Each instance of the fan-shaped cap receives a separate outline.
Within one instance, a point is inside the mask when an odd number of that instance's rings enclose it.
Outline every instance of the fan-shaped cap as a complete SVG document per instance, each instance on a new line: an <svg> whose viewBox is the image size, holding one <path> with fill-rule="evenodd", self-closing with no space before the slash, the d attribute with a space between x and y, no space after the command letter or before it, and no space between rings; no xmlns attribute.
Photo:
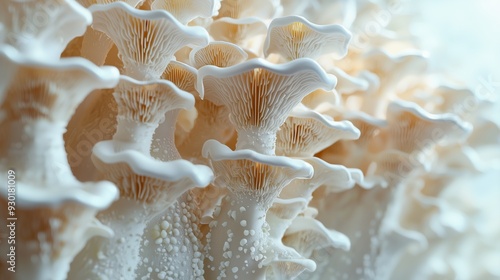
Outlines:
<svg viewBox="0 0 500 280"><path fill-rule="evenodd" d="M100 88L110 88L116 85L118 81L119 73L115 67L106 66L98 67L83 58L67 58L50 62L43 60L33 60L10 48L0 53L0 60L2 67L0 71L0 76L12 77L8 87L4 91L5 101L2 106L8 117L14 119L31 120L43 118L53 121L68 122L77 106L92 90Z"/></svg>
<svg viewBox="0 0 500 280"><path fill-rule="evenodd" d="M204 165L195 165L188 161L184 160L175 160L167 162L161 162L134 150L116 151L115 144L113 141L103 141L96 144L93 149L93 163L103 172L107 179L118 184L122 196L149 203L158 203L164 206L168 206L175 202L177 198L190 188L195 187L205 187L214 179L212 169Z"/></svg>
<svg viewBox="0 0 500 280"><path fill-rule="evenodd" d="M419 74L427 68L427 58L424 53L415 51L403 53L395 55L390 54L387 52L380 49L376 49L369 52L364 55L366 70L376 74L381 80L381 86L384 87L392 86L406 76L414 74Z"/></svg>
<svg viewBox="0 0 500 280"><path fill-rule="evenodd" d="M349 31L339 25L317 25L310 22L304 18L299 16L289 16L275 19L271 23L268 29L268 34L264 46L264 53L266 56L272 53L278 53L288 60L292 60L305 57L315 59L324 54L334 54L337 59L344 57L347 53L347 48L351 35Z"/></svg>
<svg viewBox="0 0 500 280"><path fill-rule="evenodd" d="M196 89L197 75L197 70L194 68L184 63L176 61L171 61L167 66L163 73L162 72L161 78L170 81L176 85L180 89L187 92L191 93L196 99L199 95Z"/></svg>
<svg viewBox="0 0 500 280"><path fill-rule="evenodd" d="M336 81L334 77L329 77L315 61L308 59L302 59L279 65L272 64L262 59L253 59L232 67L222 68L211 66L205 66L199 69L197 88L199 92L204 92L206 99L213 102L217 105L224 105L230 110L230 119L239 133L237 149L248 148L267 154L274 154L275 138L280 125L285 121L288 114L300 101L306 94L318 88L332 89Z"/></svg>
<svg viewBox="0 0 500 280"><path fill-rule="evenodd" d="M149 155L152 137L155 130L160 123L164 121L168 112L182 108L186 109L194 107L194 98L191 94L180 89L171 82L166 80L138 81L126 76L121 76L120 82L113 93L118 106L118 114L117 118L118 122L117 130L113 137L113 140L123 142L123 149L132 148Z"/></svg>
<svg viewBox="0 0 500 280"><path fill-rule="evenodd" d="M435 115L426 112L416 104L402 101L395 101L390 104L387 111L387 116L388 124L387 132L389 136L390 147L407 153L418 152L442 142L450 142L462 140L469 135L472 129L471 125L460 120L457 116L450 114L445 114Z"/></svg>
<svg viewBox="0 0 500 280"><path fill-rule="evenodd" d="M151 5L152 10L165 10L174 16L177 20L183 24L186 24L192 20L198 17L207 18L217 15L219 9L221 5L221 0L154 0Z"/></svg>
<svg viewBox="0 0 500 280"><path fill-rule="evenodd" d="M360 132L351 122L347 121L336 122L328 116L322 115L299 104L295 108L282 126L277 134L276 151L277 155L282 155L294 157L310 157L322 150L330 146L339 140L354 140L360 138Z"/></svg>
<svg viewBox="0 0 500 280"><path fill-rule="evenodd" d="M49 201L36 207L25 207L20 201L16 201L16 216L23 217L14 222L17 229L16 234L16 266L27 268L22 270L16 270L14 278L6 276L10 279L66 279L70 263L91 237L98 235L108 237L112 234L112 230L100 224L94 217L98 210L86 204L92 204L94 199L101 199L95 195L87 195L81 199L89 199L85 201L65 201L59 204L53 204ZM7 208L8 200L0 197L0 206ZM8 212L4 210L1 217L5 218ZM16 189L21 190L19 184ZM19 199L19 192L15 199ZM106 207L112 202L108 201ZM115 190L115 198L117 193Z"/></svg>
<svg viewBox="0 0 500 280"><path fill-rule="evenodd" d="M383 117L389 100L393 99L391 95L395 93L395 89L405 81L408 77L419 75L427 68L427 59L425 55L420 52L409 52L396 55L392 55L378 49L365 54L363 62L364 68L377 76L377 81L369 77L369 82L373 84L369 93L363 96L363 105L361 110L376 117Z"/></svg>
<svg viewBox="0 0 500 280"><path fill-rule="evenodd" d="M271 238L273 238L277 240L281 240L286 230L289 226L292 220L298 215L303 212L309 202L305 198L299 197L294 198L289 198L285 199L279 198L274 199L272 206L269 209L266 215L266 222L270 225L270 229L269 233ZM297 181L303 181L301 180L294 180Z"/></svg>
<svg viewBox="0 0 500 280"><path fill-rule="evenodd" d="M210 42L207 46L203 47L193 48L190 54L190 64L197 68L207 65L211 65L219 67L227 67L235 65L244 61L247 59L248 55L243 49L236 45L231 43L215 41L216 42Z"/></svg>
<svg viewBox="0 0 500 280"><path fill-rule="evenodd" d="M294 279L306 270L311 272L316 270L316 263L312 260L306 258L297 252L294 248L288 247L279 242L270 239L269 243L266 247L269 252L266 256L266 259L262 262L263 266L267 266L272 268L272 275L271 279Z"/></svg>
<svg viewBox="0 0 500 280"><path fill-rule="evenodd" d="M356 140L341 140L317 154L317 156L328 162L339 164L346 166L350 166L361 169L367 177L365 178L361 177L356 179L357 183L365 188L369 188L378 183L381 179L372 177L370 172L373 160L376 154L386 149L386 144L380 134L381 130L388 125L384 120L377 119L361 112L346 112L341 117L350 121L354 126L360 130L360 137Z"/></svg>
<svg viewBox="0 0 500 280"><path fill-rule="evenodd" d="M394 187L402 181L408 178L408 175L417 169L422 167L423 163L416 157L410 154L405 153L400 151L390 149L392 150L387 150L377 156L374 160L376 167L374 174L379 176L385 180L387 186Z"/></svg>
<svg viewBox="0 0 500 280"><path fill-rule="evenodd" d="M314 174L312 178L308 179L301 179L295 180L285 187L280 194L280 198L294 198L301 197L309 200L312 196L312 193L319 187L324 185L327 189L327 191L331 191L335 192L342 191L352 188L356 182L355 180L360 178L354 178L357 174L353 171L341 165L330 164L319 158L313 157L309 158L301 158L306 162L312 165L314 169Z"/></svg>
<svg viewBox="0 0 500 280"><path fill-rule="evenodd" d="M340 232L328 229L319 221L313 218L305 216L296 217L286 232L283 240L284 244L295 248L303 257L311 257L312 251L331 246L335 248L339 248L345 251L349 250L351 245L348 237Z"/></svg>
<svg viewBox="0 0 500 280"><path fill-rule="evenodd" d="M207 100L201 100L198 92L195 88L198 71L194 68L185 64L173 61L167 67L162 77L166 79L173 80L177 84L193 94L196 98L195 107L193 110L196 114L195 118L187 120L178 119L176 125L183 127L180 129L176 129L176 140L180 154L185 158L191 159L196 158L198 161L204 142L209 139L215 139L224 143L232 133L234 129L228 125L228 110L223 106L218 106Z"/></svg>
<svg viewBox="0 0 500 280"><path fill-rule="evenodd" d="M194 106L194 97L189 93L180 89L172 82L164 80L140 81L121 75L120 81L115 89L114 97L118 105L118 115L120 117L135 121L139 123L153 123L157 124L163 121L165 112L180 108L187 109Z"/></svg>
<svg viewBox="0 0 500 280"><path fill-rule="evenodd" d="M0 2L0 26L3 26L3 30L4 36L0 36L0 44L5 44L13 46L24 55L39 60L53 60L58 59L66 46L74 37L82 35L85 31L87 26L92 22L92 17L88 10L79 5L76 1L58 0L24 1L17 1L5 0Z"/></svg>
<svg viewBox="0 0 500 280"><path fill-rule="evenodd" d="M35 183L39 182L25 182L18 180L17 185L17 192L16 201L22 209L34 209L42 207L59 207L68 203L74 203L89 208L100 210L106 209L112 202L118 198L118 191L114 184L105 181L99 182L94 182L82 183L74 180L68 180L66 186L56 185L41 186ZM6 199L8 195L6 187L1 191L0 196Z"/></svg>
<svg viewBox="0 0 500 280"><path fill-rule="evenodd" d="M386 120L379 119L369 115L362 112L348 112L344 114L344 118L350 121L360 130L361 134L359 138L354 142L359 146L366 148L372 151L378 150L384 147L378 146L379 142L375 141L379 134L381 130L387 128L388 124Z"/></svg>
<svg viewBox="0 0 500 280"><path fill-rule="evenodd" d="M336 76L338 80L338 82L336 86L336 90L341 94L347 94L352 93L356 91L363 91L367 90L369 86L369 83L362 75L355 77L348 74L341 69L337 67L333 67L329 69L328 68L327 72Z"/></svg>
<svg viewBox="0 0 500 280"><path fill-rule="evenodd" d="M317 109L327 107L340 105L340 97L338 93L335 89L326 91L322 89L317 89L304 97L301 102L304 105L308 108L313 109Z"/></svg>
<svg viewBox="0 0 500 280"><path fill-rule="evenodd" d="M247 196L255 198L257 203L266 209L270 207L274 198L278 195L282 188L292 180L298 178L310 178L313 174L313 170L311 165L303 161L285 157L264 155L251 150L239 150L233 151L226 146L214 140L209 140L203 145L202 156L211 160L214 170L219 175L216 179L215 184L221 187L226 187L239 196Z"/></svg>
<svg viewBox="0 0 500 280"><path fill-rule="evenodd" d="M468 88L463 87L441 86L433 91L432 95L436 97L439 101L439 102L432 112L435 113L452 113L462 118L468 119L487 104L491 104L492 100L486 97L481 96L476 92Z"/></svg>
<svg viewBox="0 0 500 280"><path fill-rule="evenodd" d="M287 199L280 198L276 198L273 202L272 207L268 211L268 215L271 211L275 217L279 219L290 220L294 219L296 216L306 208L308 201L300 196L295 198L285 198ZM270 224L271 230L274 225L272 221ZM280 238L283 236L278 236L276 237Z"/></svg>
<svg viewBox="0 0 500 280"><path fill-rule="evenodd" d="M178 22L173 16L164 11L149 11L137 10L122 2L116 2L108 5L94 5L90 7L94 18L92 27L97 30L105 33L111 38L118 48L122 60L124 64L124 70L125 74L136 79L155 79L159 78L172 58L175 52L186 45L204 45L208 44L208 35L204 28L198 27L187 27Z"/></svg>

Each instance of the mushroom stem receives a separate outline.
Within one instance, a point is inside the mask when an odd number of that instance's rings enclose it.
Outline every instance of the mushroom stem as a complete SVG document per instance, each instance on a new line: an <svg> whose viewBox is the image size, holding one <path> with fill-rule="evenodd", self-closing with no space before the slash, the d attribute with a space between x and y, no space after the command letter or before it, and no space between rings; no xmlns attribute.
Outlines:
<svg viewBox="0 0 500 280"><path fill-rule="evenodd" d="M133 120L118 117L118 121L117 130L114 136L113 135L113 140L116 141L116 147L121 151L129 149L135 150L147 155L149 155L153 136L158 125L157 123L140 123Z"/></svg>
<svg viewBox="0 0 500 280"><path fill-rule="evenodd" d="M9 166L22 174L26 180L33 182L62 182L71 178L75 181L70 169L64 147L63 135L65 128L65 122L50 122L46 120L39 120L31 122L25 123L21 121L14 121L4 124L5 131L9 131L0 145L0 149L1 161L3 166L9 165Z"/></svg>
<svg viewBox="0 0 500 280"><path fill-rule="evenodd" d="M224 199L220 207L220 211L216 210L215 221L210 224L210 230L207 236L207 245L206 268L205 275L207 279L219 279L222 275L229 279L265 279L265 275L266 267L260 263L264 258L266 240L269 233L263 229L268 227L266 220L266 210L253 199L230 192Z"/></svg>
<svg viewBox="0 0 500 280"><path fill-rule="evenodd" d="M114 230L114 236L108 239L102 239L94 240L79 254L85 257L78 261L83 264L80 269L73 274L74 279L113 279L132 280L136 279L136 269L140 259L140 249L143 233L147 223L151 219L152 215L151 207L145 206L143 202L138 201L126 198L121 198L105 211L102 212L97 216L101 222ZM98 248L97 252L94 251Z"/></svg>
<svg viewBox="0 0 500 280"><path fill-rule="evenodd" d="M247 149L253 150L259 153L267 155L275 155L275 147L277 135L276 134L277 131L269 131L265 129L253 128L242 130L238 130L238 138L236 146L236 150Z"/></svg>
<svg viewBox="0 0 500 280"><path fill-rule="evenodd" d="M143 243L141 250L142 265L139 266L137 273L137 279L165 279L169 278L178 279L203 279L203 246L201 242L201 233L198 226L199 220L198 210L190 192L186 192L173 204L160 214L150 221L148 226L145 231ZM150 268L156 268L152 272Z"/></svg>
<svg viewBox="0 0 500 280"><path fill-rule="evenodd" d="M154 142L152 153L153 157L166 162L182 158L177 149L175 143L175 129L176 123L180 110L177 109L166 112L165 116L165 120L159 127L156 131L154 135Z"/></svg>

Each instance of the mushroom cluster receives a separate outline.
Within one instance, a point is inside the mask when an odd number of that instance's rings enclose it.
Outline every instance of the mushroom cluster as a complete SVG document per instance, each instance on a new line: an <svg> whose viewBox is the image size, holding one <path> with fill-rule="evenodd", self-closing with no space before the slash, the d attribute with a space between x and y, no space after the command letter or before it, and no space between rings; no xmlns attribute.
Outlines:
<svg viewBox="0 0 500 280"><path fill-rule="evenodd" d="M484 209L480 203L499 204L483 197L472 186L497 180L500 167L500 120L491 115L498 106L493 92L470 89L458 81L452 83L429 69L429 60L408 31L411 18L400 1L350 0L122 0L5 0L0 3L0 128L0 170L5 174L15 174L15 186L0 191L0 217L17 225L14 233L4 226L0 231L0 279L45 280L148 279L500 279L500 225L494 215ZM377 32L365 33L375 14L388 14Z"/></svg>

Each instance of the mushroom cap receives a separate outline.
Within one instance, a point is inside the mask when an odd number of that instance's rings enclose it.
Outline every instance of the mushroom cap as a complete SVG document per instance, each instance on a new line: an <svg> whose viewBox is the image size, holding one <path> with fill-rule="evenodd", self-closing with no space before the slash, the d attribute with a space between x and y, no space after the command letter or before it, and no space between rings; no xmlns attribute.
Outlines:
<svg viewBox="0 0 500 280"><path fill-rule="evenodd" d="M248 55L243 49L236 45L228 42L218 41L210 42L206 47L197 47L192 50L189 56L190 60L190 64L197 68L207 65L211 65L219 67L227 67L235 65L244 61L247 59Z"/></svg>
<svg viewBox="0 0 500 280"><path fill-rule="evenodd" d="M158 160L134 150L122 150L117 152L114 141L103 141L96 144L93 149L93 161L99 168L107 172L107 177L116 183L120 183L119 187L122 195L138 200L149 203L158 203L162 205L168 206L175 202L177 198L192 187L206 187L214 178L212 170L208 167L204 165L196 165L188 161L180 159L164 162Z"/></svg>
<svg viewBox="0 0 500 280"><path fill-rule="evenodd" d="M390 103L387 112L388 127L387 128L391 148L397 149L407 153L418 152L442 142L450 143L454 141L459 142L469 135L472 130L471 124L462 121L456 115L450 114L430 114L414 103L402 101L395 101Z"/></svg>
<svg viewBox="0 0 500 280"><path fill-rule="evenodd" d="M118 190L115 185L107 181L82 183L75 181L68 186L53 186L50 188L45 188L29 183L17 182L17 191L16 202L24 209L30 209L42 207L58 207L66 203L75 203L90 208L101 210L106 209L112 202L118 198ZM7 188L4 192L2 189L1 196L7 198Z"/></svg>
<svg viewBox="0 0 500 280"><path fill-rule="evenodd" d="M310 178L313 174L313 169L311 165L301 160L293 159L285 157L261 154L249 149L237 150L234 151L222 144L214 140L209 140L205 142L202 151L202 156L211 160L212 165L215 171L219 175L214 183L220 187L225 187L239 196L255 198L257 203L266 209L270 208L272 203L284 186L294 179L299 178Z"/></svg>
<svg viewBox="0 0 500 280"><path fill-rule="evenodd" d="M165 113L172 110L181 108L188 109L194 107L194 97L189 93L180 89L171 81L163 80L139 81L129 77L122 75L120 81L115 89L114 96L118 105L118 111L119 117L124 117L128 119L143 123L159 123L163 121Z"/></svg>
<svg viewBox="0 0 500 280"><path fill-rule="evenodd" d="M301 197L306 199L310 199L314 191L321 186L325 186L327 192L338 192L347 190L352 188L357 182L362 180L363 173L356 169L353 170L341 165L331 164L319 158L313 157L307 158L300 158L314 167L314 174L312 178L308 179L301 179L295 180L285 187L280 194L280 198L292 198Z"/></svg>
<svg viewBox="0 0 500 280"><path fill-rule="evenodd" d="M289 16L280 18L273 20L268 29L268 34L264 44L264 54L267 56L272 53L278 53L288 60L292 60L300 58L307 57L315 59L324 54L333 54L338 60L347 54L347 49L351 36L350 32L340 25L317 25L300 16Z"/></svg>
<svg viewBox="0 0 500 280"><path fill-rule="evenodd" d="M74 38L83 34L92 21L92 17L89 11L80 5L75 1L46 0L40 1L14 1L6 0L0 2L0 24L3 28L3 36L0 36L0 44L4 44L13 46L24 55L39 60L51 60L58 59L68 43Z"/></svg>
<svg viewBox="0 0 500 280"><path fill-rule="evenodd" d="M0 62L3 66L0 70L0 77L10 77L9 82L5 81L3 93L5 100L2 106L8 117L15 119L32 120L40 118L45 118L50 120L67 122L81 101L94 89L114 87L118 83L119 73L115 67L107 66L98 67L86 59L80 58L65 58L54 61L40 60L27 57L11 48L3 48L0 52Z"/></svg>
<svg viewBox="0 0 500 280"><path fill-rule="evenodd" d="M187 45L194 46L208 44L208 35L205 29L200 27L188 27L183 25L175 19L172 15L165 11L146 11L136 9L122 2L115 2L115 3L104 5L94 5L89 8L92 12L94 19L92 27L97 30L105 33L111 38L118 48L124 67L125 74L137 79L156 79L160 77L167 65L172 59L176 51Z"/></svg>
<svg viewBox="0 0 500 280"><path fill-rule="evenodd" d="M306 270L311 272L316 270L316 263L312 260L306 258L297 252L294 248L283 245L280 241L276 241L273 239L269 239L268 243L266 246L268 252L265 259L262 263L263 266L271 267L273 270L267 272L269 275L271 271L273 273L271 279L293 279Z"/></svg>
<svg viewBox="0 0 500 280"><path fill-rule="evenodd" d="M349 238L345 235L336 231L328 229L319 221L313 218L305 216L297 216L294 220L286 232L283 240L285 244L289 244L298 249L300 253L306 257L311 255L313 250L315 250L331 246L337 248L347 251L350 249L351 244Z"/></svg>
<svg viewBox="0 0 500 280"><path fill-rule="evenodd" d="M336 90L341 94L349 94L358 91L365 91L369 88L369 83L362 75L354 76L349 75L340 68L336 67L332 67L327 70L327 72L336 76L338 80L338 82L336 86Z"/></svg>
<svg viewBox="0 0 500 280"><path fill-rule="evenodd" d="M252 127L258 127L265 131L277 131L279 127L285 120L288 114L300 101L306 94L317 88L328 90L333 88L336 82L335 77L328 76L317 63L312 60L306 58L279 65L270 63L262 59L253 59L234 66L223 68L212 66L205 66L199 69L197 88L200 93L205 93L207 99L218 105L225 105L230 111L230 117L237 130Z"/></svg>
<svg viewBox="0 0 500 280"><path fill-rule="evenodd" d="M176 85L179 88L184 91L190 92L196 98L201 97L200 96L196 89L197 75L198 71L193 67L184 63L176 61L171 61L166 68L161 76L162 79L170 81Z"/></svg>
<svg viewBox="0 0 500 280"><path fill-rule="evenodd" d="M333 144L339 140L354 140L360 138L360 132L351 122L347 121L336 122L328 116L320 114L299 104L294 109L281 127L277 135L277 154L296 157L310 157Z"/></svg>

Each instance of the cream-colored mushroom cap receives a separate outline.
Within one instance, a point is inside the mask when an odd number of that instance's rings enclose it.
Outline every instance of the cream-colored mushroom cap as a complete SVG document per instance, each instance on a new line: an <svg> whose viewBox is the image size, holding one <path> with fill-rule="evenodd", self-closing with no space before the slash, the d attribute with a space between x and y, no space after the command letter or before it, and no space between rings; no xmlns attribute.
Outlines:
<svg viewBox="0 0 500 280"><path fill-rule="evenodd" d="M108 5L94 5L90 7L94 18L92 26L96 30L104 32L111 38L118 48L120 56L124 64L124 74L133 78L141 80L146 79L156 79L160 77L167 65L172 59L175 52L186 45L204 45L208 44L208 35L204 28L198 27L187 27L178 22L173 16L164 11L147 11L135 9L122 2L116 2Z"/></svg>
<svg viewBox="0 0 500 280"><path fill-rule="evenodd" d="M272 53L278 53L288 60L292 60L305 57L315 59L324 54L334 54L337 59L344 57L347 53L347 49L351 36L350 32L340 25L317 25L299 16L290 16L274 19L271 23L268 29L268 34L264 46L264 53L266 56Z"/></svg>
<svg viewBox="0 0 500 280"><path fill-rule="evenodd" d="M244 61L247 59L248 55L243 49L236 45L231 43L220 41L210 42L206 47L198 47L193 49L190 54L190 64L197 68L207 65L211 65L219 67L227 67L235 65Z"/></svg>
<svg viewBox="0 0 500 280"><path fill-rule="evenodd" d="M225 105L230 110L230 119L238 132L238 140L237 149L248 148L268 154L274 154L276 133L285 120L288 114L300 101L306 94L318 88L332 89L336 82L335 77L328 76L320 66L312 60L306 58L280 65L272 64L262 59L253 59L231 67L221 68L210 66L205 66L199 69L197 88L199 92L204 92L207 99L218 105Z"/></svg>

